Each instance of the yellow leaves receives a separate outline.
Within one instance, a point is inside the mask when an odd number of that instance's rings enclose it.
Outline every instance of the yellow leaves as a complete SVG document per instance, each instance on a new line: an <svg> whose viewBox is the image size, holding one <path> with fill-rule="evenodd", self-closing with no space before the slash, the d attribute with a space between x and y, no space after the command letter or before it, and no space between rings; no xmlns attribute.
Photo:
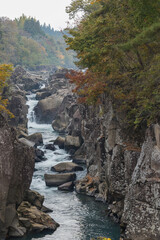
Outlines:
<svg viewBox="0 0 160 240"><path fill-rule="evenodd" d="M13 69L12 65L5 64L1 64L3 65L0 65L0 113L3 112L8 114L6 115L8 115L12 118L15 116L6 108L8 104L8 99L4 99L2 95L3 89L6 85L6 82L7 80L10 76L13 70Z"/></svg>
<svg viewBox="0 0 160 240"><path fill-rule="evenodd" d="M0 66L0 92L1 90L5 85L5 82L10 75L11 75L12 69L12 65L3 64L1 65Z"/></svg>

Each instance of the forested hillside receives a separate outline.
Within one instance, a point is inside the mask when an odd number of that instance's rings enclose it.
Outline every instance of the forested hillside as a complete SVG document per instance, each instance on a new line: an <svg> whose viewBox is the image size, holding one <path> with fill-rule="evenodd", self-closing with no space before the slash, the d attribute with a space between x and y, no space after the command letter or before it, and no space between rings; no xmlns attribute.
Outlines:
<svg viewBox="0 0 160 240"><path fill-rule="evenodd" d="M71 68L75 67L74 63L74 55L72 51L68 52L66 50L66 45L63 39L63 35L60 31L55 31L49 26L43 25L42 27L36 19L22 15L19 19L11 20L7 18L0 18L0 63L10 63L14 65L21 65L30 68L34 69L34 67L42 65L60 67L64 67ZM48 30L49 28L50 32Z"/></svg>
<svg viewBox="0 0 160 240"><path fill-rule="evenodd" d="M80 96L81 100L92 104L97 102L102 93L106 92L110 95L115 107L120 111L126 112L126 123L132 127L137 128L146 126L153 122L157 122L160 115L159 109L160 105L160 41L160 0L139 0L135 1L131 0L99 0L95 1L89 0L72 0L71 4L67 9L67 11L73 19L79 11L83 12L83 16L79 24L75 28L68 30L73 37L66 37L69 45L70 49L75 50L79 60L77 65L88 70L85 73L81 72L75 73L70 77L77 86L75 90Z"/></svg>

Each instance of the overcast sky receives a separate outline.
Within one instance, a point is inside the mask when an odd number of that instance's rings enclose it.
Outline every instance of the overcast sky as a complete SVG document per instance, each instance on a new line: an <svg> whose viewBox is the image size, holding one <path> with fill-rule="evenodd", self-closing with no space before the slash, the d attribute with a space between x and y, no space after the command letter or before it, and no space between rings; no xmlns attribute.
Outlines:
<svg viewBox="0 0 160 240"><path fill-rule="evenodd" d="M20 17L23 13L27 16L31 16L34 17L42 23L50 24L54 29L58 29L60 30L66 27L67 26L66 22L68 21L68 14L65 13L65 7L69 5L71 2L71 0L5 0L1 2L0 9L0 17L4 16L9 18L12 19Z"/></svg>

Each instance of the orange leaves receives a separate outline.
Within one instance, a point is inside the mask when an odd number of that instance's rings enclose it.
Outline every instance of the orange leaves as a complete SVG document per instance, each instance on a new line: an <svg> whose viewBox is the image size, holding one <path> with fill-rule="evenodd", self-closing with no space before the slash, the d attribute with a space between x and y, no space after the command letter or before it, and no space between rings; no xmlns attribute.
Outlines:
<svg viewBox="0 0 160 240"><path fill-rule="evenodd" d="M102 1L100 0L95 0L90 3L92 4Z"/></svg>
<svg viewBox="0 0 160 240"><path fill-rule="evenodd" d="M78 71L71 71L71 73L66 76L70 79L70 82L76 85L73 91L77 93L79 96L79 102L84 103L82 102L86 102L90 104L96 103L100 97L100 95L106 91L106 87L107 85L102 73L101 74L97 73L90 72L88 69L86 72Z"/></svg>

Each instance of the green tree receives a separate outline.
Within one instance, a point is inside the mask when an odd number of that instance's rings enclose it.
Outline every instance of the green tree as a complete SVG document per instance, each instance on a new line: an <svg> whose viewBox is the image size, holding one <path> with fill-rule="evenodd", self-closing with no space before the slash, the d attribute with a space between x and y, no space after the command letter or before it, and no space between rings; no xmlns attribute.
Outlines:
<svg viewBox="0 0 160 240"><path fill-rule="evenodd" d="M160 97L159 66L160 44L159 40L160 34L160 22L159 5L160 1L134 1L134 6L132 0L129 1L125 0L120 1L114 0L103 0L98 1L99 7L95 10L85 16L78 25L68 32L73 36L66 36L66 41L70 49L76 51L78 60L77 65L82 68L88 68L85 73L74 72L70 77L76 85L76 90L83 101L90 103L95 103L104 91L114 99L114 103L118 109L126 112L126 121L130 126L138 127L145 126L152 122L156 122L160 115L159 109L160 105ZM76 13L74 8L73 13ZM98 3L93 3L93 5Z"/></svg>

